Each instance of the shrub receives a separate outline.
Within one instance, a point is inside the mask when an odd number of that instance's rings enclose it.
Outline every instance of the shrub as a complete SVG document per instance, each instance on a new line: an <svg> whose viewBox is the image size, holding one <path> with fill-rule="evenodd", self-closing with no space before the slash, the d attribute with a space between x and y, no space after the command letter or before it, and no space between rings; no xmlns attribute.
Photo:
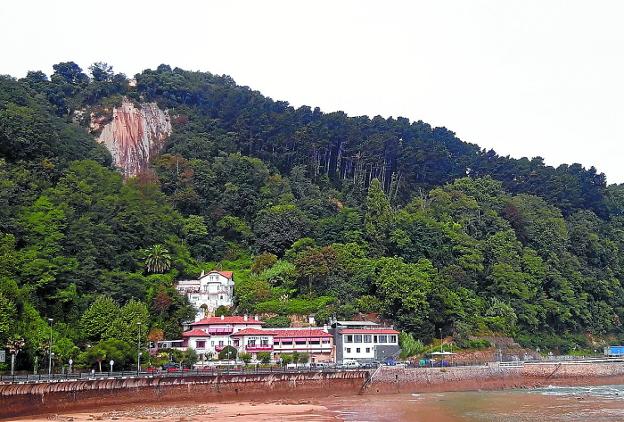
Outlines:
<svg viewBox="0 0 624 422"><path fill-rule="evenodd" d="M257 359L263 364L269 364L271 361L271 356L270 352L261 352L257 353Z"/></svg>
<svg viewBox="0 0 624 422"><path fill-rule="evenodd" d="M229 360L236 359L237 355L237 350L233 347L229 345L223 348L218 354L219 360Z"/></svg>
<svg viewBox="0 0 624 422"><path fill-rule="evenodd" d="M282 315L278 315L280 316L276 316L269 318L265 319L265 327L270 328L285 328L290 327L291 323L290 319L288 316Z"/></svg>
<svg viewBox="0 0 624 422"><path fill-rule="evenodd" d="M241 353L239 356L239 357L245 364L246 365L250 363L252 359L252 355L249 353Z"/></svg>

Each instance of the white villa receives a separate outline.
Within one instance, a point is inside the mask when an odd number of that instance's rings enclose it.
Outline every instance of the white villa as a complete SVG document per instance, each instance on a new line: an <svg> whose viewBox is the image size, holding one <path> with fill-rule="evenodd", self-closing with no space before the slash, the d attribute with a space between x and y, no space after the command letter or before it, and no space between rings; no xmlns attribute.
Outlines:
<svg viewBox="0 0 624 422"><path fill-rule="evenodd" d="M204 317L214 315L214 311L220 306L224 306L229 307L233 306L233 296L234 281L233 272L229 271L218 271L214 270L207 273L202 272L200 278L196 280L181 280L177 282L176 288L179 293L186 295L191 303L197 311L195 321L203 319Z"/></svg>

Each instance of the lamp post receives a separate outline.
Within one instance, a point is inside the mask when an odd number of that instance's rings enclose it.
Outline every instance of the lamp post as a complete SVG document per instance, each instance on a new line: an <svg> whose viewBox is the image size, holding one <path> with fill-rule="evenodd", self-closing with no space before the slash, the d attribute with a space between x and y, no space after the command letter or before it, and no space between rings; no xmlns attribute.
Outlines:
<svg viewBox="0 0 624 422"><path fill-rule="evenodd" d="M140 362L141 354L140 350L141 344L141 322L137 322L138 328L137 348L137 375L141 374L140 373Z"/></svg>
<svg viewBox="0 0 624 422"><path fill-rule="evenodd" d="M52 369L52 355L53 335L52 327L54 322L53 318L48 318L48 320L50 324L50 331L49 352L48 373L49 377L51 377Z"/></svg>
<svg viewBox="0 0 624 422"><path fill-rule="evenodd" d="M440 350L441 354L443 352L442 345L442 328L439 328L440 338L441 343L440 344Z"/></svg>

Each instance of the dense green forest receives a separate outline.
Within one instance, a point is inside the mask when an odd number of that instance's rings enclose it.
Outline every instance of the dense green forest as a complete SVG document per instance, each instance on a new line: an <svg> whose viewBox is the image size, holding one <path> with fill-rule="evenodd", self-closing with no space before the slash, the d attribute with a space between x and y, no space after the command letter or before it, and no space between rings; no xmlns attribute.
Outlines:
<svg viewBox="0 0 624 422"><path fill-rule="evenodd" d="M161 66L135 75L136 85L104 63L95 63L86 73L73 62L55 64L51 77L35 70L22 79L0 76L0 344L25 339L17 364L27 369L47 353L51 317L55 357L61 363L71 357L90 365L114 354L122 366L132 360L129 349L142 326L144 339L179 338L182 322L192 317L193 309L173 289L174 280L215 268L235 270L237 305L234 311L277 315L267 321L274 326L288 325L285 315L314 313L321 324L331 315L348 318L360 313L375 313L426 343L438 334L451 335L460 346L472 335L509 334L525 345L565 352L573 347L590 348L607 339L624 338L621 321L624 316L624 186L606 185L605 175L577 164L549 167L539 158L512 159L458 140L451 131L402 118L348 117L344 112L326 113L305 106L296 108L236 84L230 77ZM161 154L152 161L150 171L125 181L113 166L109 152L87 131L89 110L120 104L123 95L135 101L153 101L172 115L173 132Z"/></svg>

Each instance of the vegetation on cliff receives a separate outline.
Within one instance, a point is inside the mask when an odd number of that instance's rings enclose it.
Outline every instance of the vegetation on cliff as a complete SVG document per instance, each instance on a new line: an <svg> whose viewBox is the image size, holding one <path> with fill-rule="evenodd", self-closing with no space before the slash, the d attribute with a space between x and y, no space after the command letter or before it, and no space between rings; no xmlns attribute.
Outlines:
<svg viewBox="0 0 624 422"><path fill-rule="evenodd" d="M26 347L18 356L19 366L28 367L45 354L49 336L48 319L52 317L57 359L80 358L96 366L105 354L125 353L125 345L136 340L139 321L145 338L180 336L180 323L194 315L187 302L173 290L173 280L216 267L236 271L237 312L271 313L271 325L286 326L285 315L315 313L319 322L334 314L345 319L359 313L378 313L425 343L442 332L460 342L477 333L499 333L516 336L526 344L565 348L583 346L584 332L598 337L621 336L624 313L624 187L606 184L605 176L578 164L546 167L541 159L511 159L460 141L449 130L402 118L350 117L341 112L327 113L308 107L295 108L235 84L232 78L162 66L136 75L136 86L101 62L91 67L91 78L72 62L56 64L52 77L33 71L21 80L0 76L0 343L24 337ZM153 101L170 113L173 131L162 152L140 176L124 181L111 164L111 156L86 130L90 108L119 103L124 95L135 101Z"/></svg>

